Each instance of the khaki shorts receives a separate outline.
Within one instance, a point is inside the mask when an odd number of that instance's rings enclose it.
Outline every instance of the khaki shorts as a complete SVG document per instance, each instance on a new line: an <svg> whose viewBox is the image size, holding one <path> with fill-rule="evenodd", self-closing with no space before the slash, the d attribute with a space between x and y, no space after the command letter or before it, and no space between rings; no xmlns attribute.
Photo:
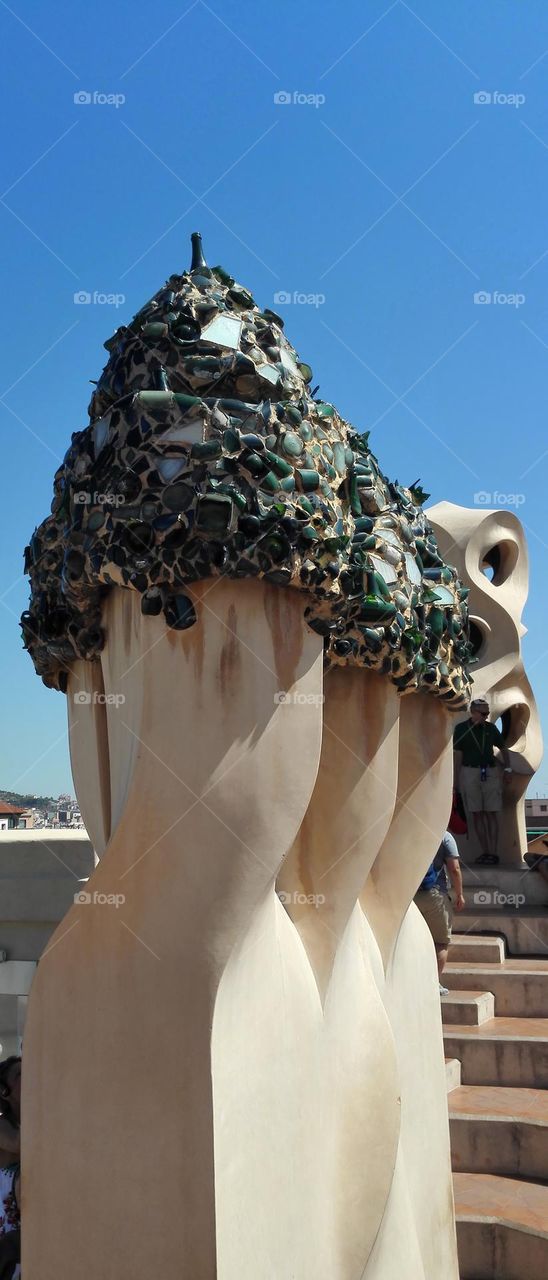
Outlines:
<svg viewBox="0 0 548 1280"><path fill-rule="evenodd" d="M499 812L502 808L502 797L503 793L502 772L500 766L488 767L485 781L481 781L481 768L461 767L460 774L460 788L466 808L470 813L482 812Z"/></svg>
<svg viewBox="0 0 548 1280"><path fill-rule="evenodd" d="M414 901L426 920L432 935L435 945L446 948L450 944L453 913L452 903L447 894L443 893L436 887L431 889L419 891L415 896Z"/></svg>

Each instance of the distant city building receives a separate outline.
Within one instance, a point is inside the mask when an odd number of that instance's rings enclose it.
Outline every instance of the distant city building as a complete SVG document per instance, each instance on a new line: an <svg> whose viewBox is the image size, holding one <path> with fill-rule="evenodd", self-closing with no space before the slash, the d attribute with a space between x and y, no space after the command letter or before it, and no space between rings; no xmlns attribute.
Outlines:
<svg viewBox="0 0 548 1280"><path fill-rule="evenodd" d="M27 829L84 829L80 809L75 799L67 795L61 795L46 808L33 806L23 808L9 804L5 802L0 802L0 830Z"/></svg>
<svg viewBox="0 0 548 1280"><path fill-rule="evenodd" d="M527 827L545 824L548 828L548 798L525 799L525 813Z"/></svg>
<svg viewBox="0 0 548 1280"><path fill-rule="evenodd" d="M548 845L544 842L548 840L548 798L525 799L525 814L528 851L546 854L548 850Z"/></svg>
<svg viewBox="0 0 548 1280"><path fill-rule="evenodd" d="M25 809L16 807L0 801L0 830L11 830L23 825L21 822L22 816L27 812Z"/></svg>

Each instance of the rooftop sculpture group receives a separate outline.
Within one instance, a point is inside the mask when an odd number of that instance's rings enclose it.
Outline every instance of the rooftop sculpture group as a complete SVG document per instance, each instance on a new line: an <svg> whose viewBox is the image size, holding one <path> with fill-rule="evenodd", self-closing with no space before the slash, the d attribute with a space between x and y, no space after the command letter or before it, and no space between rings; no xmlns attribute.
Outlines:
<svg viewBox="0 0 548 1280"><path fill-rule="evenodd" d="M452 713L465 710L470 686L467 590L442 556L422 505L423 491L387 480L362 436L312 389L312 373L284 337L282 318L256 303L223 269L207 267L195 233L191 270L173 277L108 343L109 361L92 396L89 426L77 433L56 478L52 513L36 531L26 552L32 599L23 620L24 641L45 684L66 691L74 784L99 865L51 940L33 983L25 1032L23 1189L26 1208L22 1266L29 1280L86 1274L86 1278L240 1280L292 1275L302 1280L457 1280L456 1252L438 991L430 934L411 900L447 822L452 781ZM58 1233L58 1204L65 1206L63 1233Z"/></svg>

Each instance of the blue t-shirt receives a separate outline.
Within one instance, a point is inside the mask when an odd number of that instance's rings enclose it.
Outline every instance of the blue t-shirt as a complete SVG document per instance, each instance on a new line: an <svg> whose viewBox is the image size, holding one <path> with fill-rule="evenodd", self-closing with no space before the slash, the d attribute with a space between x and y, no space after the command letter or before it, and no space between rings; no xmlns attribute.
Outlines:
<svg viewBox="0 0 548 1280"><path fill-rule="evenodd" d="M449 858L459 859L459 854L456 842L452 834L446 830L434 859L429 868L420 886L420 891L437 888L444 893L449 893L449 887L445 861Z"/></svg>

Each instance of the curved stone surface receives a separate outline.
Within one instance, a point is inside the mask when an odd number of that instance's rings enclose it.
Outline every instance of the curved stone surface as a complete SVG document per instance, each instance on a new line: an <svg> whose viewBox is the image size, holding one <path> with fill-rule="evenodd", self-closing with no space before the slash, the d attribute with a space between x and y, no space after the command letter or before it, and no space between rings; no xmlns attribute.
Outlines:
<svg viewBox="0 0 548 1280"><path fill-rule="evenodd" d="M110 356L90 403L90 425L76 434L55 479L51 513L33 535L24 563L31 580L31 607L23 617L24 642L46 684L66 690L67 673L77 658L95 660L104 646L100 603L107 588L118 585L140 592L144 614L164 613L168 625L178 631L194 624L196 614L184 586L210 577L257 578L304 591L307 624L323 638L327 664L353 664L382 672L403 693L422 688L442 697L452 710L467 705L469 648L466 595L453 566L444 562L421 504L424 496L418 483L407 488L386 478L363 435L342 419L332 404L315 398L310 367L301 361L283 333L283 320L269 309L260 310L249 293L220 267L207 268L196 233L191 271L171 278L131 321L105 343Z"/></svg>

